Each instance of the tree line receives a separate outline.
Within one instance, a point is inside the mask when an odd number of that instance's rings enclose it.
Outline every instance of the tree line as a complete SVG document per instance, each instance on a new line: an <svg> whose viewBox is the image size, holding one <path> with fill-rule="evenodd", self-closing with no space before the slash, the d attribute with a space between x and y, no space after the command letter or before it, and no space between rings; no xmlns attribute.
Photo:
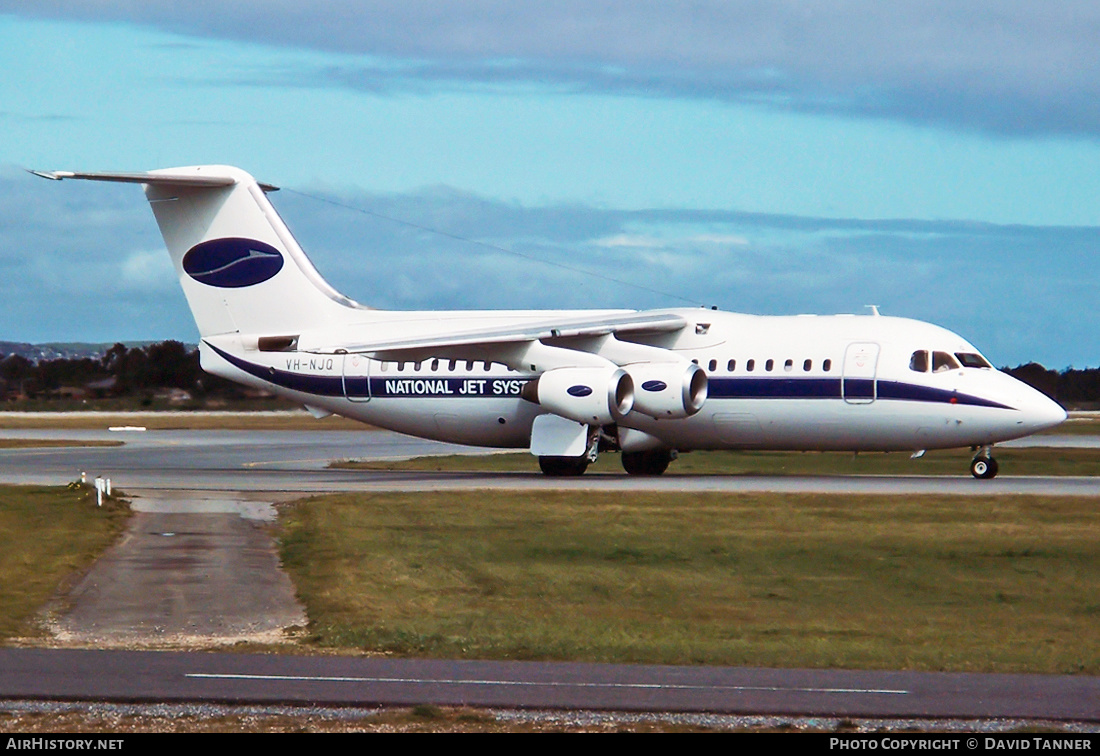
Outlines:
<svg viewBox="0 0 1100 756"><path fill-rule="evenodd" d="M1068 368L1060 372L1048 369L1036 363L1029 363L1012 368L1002 368L1003 371L1051 397L1068 409L1100 409L1100 368L1090 368L1080 369Z"/></svg>
<svg viewBox="0 0 1100 756"><path fill-rule="evenodd" d="M8 354L0 363L0 392L10 401L21 398L32 399L50 399L73 394L74 389L93 398L147 396L157 391L179 389L195 397L240 398L245 395L244 387L206 373L200 368L198 350L177 341L171 340L144 346L129 348L117 342L99 357L59 358L33 361L19 354Z"/></svg>
<svg viewBox="0 0 1100 756"><path fill-rule="evenodd" d="M197 398L243 398L247 392L243 387L204 372L200 369L198 350L177 341L170 340L149 345L130 348L117 342L99 357L62 358L33 361L18 354L8 354L0 363L0 393L9 400L20 398L47 399L61 396L65 389L80 389L94 397L142 397L159 390L180 389ZM1050 370L1034 362L1002 370L1041 391L1070 409L1100 409L1100 368Z"/></svg>

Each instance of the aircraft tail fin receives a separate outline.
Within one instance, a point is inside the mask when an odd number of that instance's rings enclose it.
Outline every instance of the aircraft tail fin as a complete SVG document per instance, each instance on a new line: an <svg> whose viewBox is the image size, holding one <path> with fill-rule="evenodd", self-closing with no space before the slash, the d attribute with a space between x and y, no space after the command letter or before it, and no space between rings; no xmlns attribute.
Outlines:
<svg viewBox="0 0 1100 756"><path fill-rule="evenodd" d="M315 269L265 195L277 187L259 183L247 172L228 166L199 166L138 173L33 172L49 179L82 179L143 184L201 336L235 333L261 337L277 337L347 321L348 308L365 309L332 288Z"/></svg>

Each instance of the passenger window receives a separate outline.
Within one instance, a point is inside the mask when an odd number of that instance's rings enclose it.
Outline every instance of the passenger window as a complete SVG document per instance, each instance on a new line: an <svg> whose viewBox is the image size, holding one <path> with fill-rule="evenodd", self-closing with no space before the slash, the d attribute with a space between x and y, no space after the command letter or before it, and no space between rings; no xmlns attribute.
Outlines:
<svg viewBox="0 0 1100 756"><path fill-rule="evenodd" d="M466 371L471 373L474 369L474 365L475 365L474 361L466 361L465 366Z"/></svg>
<svg viewBox="0 0 1100 756"><path fill-rule="evenodd" d="M709 371L713 373L717 370L717 360L713 359L709 361L708 367Z"/></svg>
<svg viewBox="0 0 1100 756"><path fill-rule="evenodd" d="M824 372L831 372L831 359L825 359L822 366Z"/></svg>
<svg viewBox="0 0 1100 756"><path fill-rule="evenodd" d="M431 371L434 372L438 371L440 363L441 362L437 359L433 359L432 363L431 364Z"/></svg>
<svg viewBox="0 0 1100 756"><path fill-rule="evenodd" d="M812 369L812 359L806 359L803 364L803 368L804 372L810 372Z"/></svg>
<svg viewBox="0 0 1100 756"><path fill-rule="evenodd" d="M765 364L765 370L769 372L773 371L774 363L774 359L768 359Z"/></svg>
<svg viewBox="0 0 1100 756"><path fill-rule="evenodd" d="M912 354L910 364L909 366L912 371L924 373L928 371L928 350L917 350Z"/></svg>
<svg viewBox="0 0 1100 756"><path fill-rule="evenodd" d="M746 364L746 370L749 372L753 372L755 367L755 359L749 359Z"/></svg>
<svg viewBox="0 0 1100 756"><path fill-rule="evenodd" d="M736 368L736 359L730 359L727 364L727 372L734 372Z"/></svg>
<svg viewBox="0 0 1100 756"><path fill-rule="evenodd" d="M418 372L421 370L422 362L418 361L414 363L414 370Z"/></svg>
<svg viewBox="0 0 1100 756"><path fill-rule="evenodd" d="M787 359L784 364L784 368L785 372L791 372L793 368L793 359Z"/></svg>
<svg viewBox="0 0 1100 756"><path fill-rule="evenodd" d="M960 368L959 364L951 354L937 351L933 353L933 372L944 372Z"/></svg>
<svg viewBox="0 0 1100 756"><path fill-rule="evenodd" d="M448 364L448 370L452 372L456 370L457 365L457 361L453 359L451 359Z"/></svg>
<svg viewBox="0 0 1100 756"><path fill-rule="evenodd" d="M396 368L399 372L404 370L405 366L405 362L398 362L396 366Z"/></svg>

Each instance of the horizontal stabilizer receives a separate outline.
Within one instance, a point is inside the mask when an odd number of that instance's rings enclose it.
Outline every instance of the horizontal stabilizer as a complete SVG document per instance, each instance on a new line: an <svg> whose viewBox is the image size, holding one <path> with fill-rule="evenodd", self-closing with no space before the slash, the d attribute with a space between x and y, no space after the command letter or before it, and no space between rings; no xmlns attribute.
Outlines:
<svg viewBox="0 0 1100 756"><path fill-rule="evenodd" d="M34 175L51 180L75 179L96 181L168 186L218 187L230 186L238 182L234 176L211 174L203 175L197 174L182 174L151 172L127 173L97 172L47 171L28 170ZM278 187L268 184L259 183L260 188L266 192L277 191Z"/></svg>

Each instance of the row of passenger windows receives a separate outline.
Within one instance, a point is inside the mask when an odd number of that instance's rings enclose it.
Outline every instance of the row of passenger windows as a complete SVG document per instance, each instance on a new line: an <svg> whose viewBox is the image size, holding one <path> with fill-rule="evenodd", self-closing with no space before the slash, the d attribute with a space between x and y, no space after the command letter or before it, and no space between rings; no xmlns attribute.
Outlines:
<svg viewBox="0 0 1100 756"><path fill-rule="evenodd" d="M743 364L743 372L754 372L757 367L757 360L748 358ZM793 372L795 368L795 360L786 358L782 365L782 370L786 372ZM776 360L768 359L763 362L763 371L772 373L776 367ZM813 359L804 359L801 364L802 372L812 372L814 367ZM726 372L737 372L738 363L737 359L729 359L726 364ZM719 367L718 359L711 359L707 366L708 371L713 374L717 372ZM832 365L831 359L825 359L821 364L821 371L830 373ZM696 359L692 361L698 365L700 360Z"/></svg>
<svg viewBox="0 0 1100 756"><path fill-rule="evenodd" d="M972 368L992 368L991 364L980 355L975 353L959 353L953 354L941 351L917 350L912 355L909 367L916 372L943 372L963 367ZM427 364L427 369L434 373L439 371L443 362L439 359L433 359L428 363L420 361L410 363L402 362L393 363L398 372L404 371L408 364L413 371L420 372ZM445 362L447 371L454 372L462 365L466 372L473 372L480 362L474 361L460 361L452 359ZM757 360L748 358L742 365L743 372L756 372ZM729 359L724 367L727 373L737 372L738 364L737 359ZM763 362L763 372L773 372L776 368L776 361L769 358ZM795 369L795 361L787 358L782 364L782 371L792 373ZM813 359L804 359L801 363L802 372L812 372L814 367ZM711 374L718 372L719 364L718 359L710 359L706 367ZM831 372L832 364L831 359L825 359L820 364L820 369L824 372ZM480 364L483 371L491 371L493 363L484 360ZM391 362L382 362L380 368L381 372L389 372ZM699 359L694 359L692 363L700 364ZM502 367L511 372L510 368Z"/></svg>
<svg viewBox="0 0 1100 756"><path fill-rule="evenodd" d="M438 373L444 362L439 359L432 359L431 361L403 362L381 362L380 372L388 372L393 364L395 371L402 372L408 367L417 373L426 368L433 373ZM493 363L489 362L461 361L453 360L446 361L446 371L455 372L461 364L467 373L474 371L479 363L484 371L491 370ZM755 372L757 368L757 360L748 358L742 365L743 372ZM763 371L772 373L776 368L776 360L768 359L763 362ZM812 359L804 359L801 364L802 372L813 372L814 363ZM795 361L787 358L782 365L784 372L793 372L795 368ZM729 359L726 364L726 372L736 372L738 364L737 359ZM830 372L832 367L832 359L825 359L820 365L822 372ZM708 372L713 373L718 371L719 364L717 359L711 359L708 364ZM700 364L698 359L693 359L694 364ZM511 368L501 367L511 372Z"/></svg>
<svg viewBox="0 0 1100 756"><path fill-rule="evenodd" d="M419 372L426 367L431 372L438 372L444 362L439 359L433 359L429 362L425 361L392 363L395 367L394 369L400 372L405 370L407 365L414 371ZM452 359L446 362L448 372L455 372L461 364L466 372L473 372L480 363L481 369L487 372L491 370L493 363L486 361L461 361ZM391 362L382 362L380 366L380 372L386 372L390 370Z"/></svg>

